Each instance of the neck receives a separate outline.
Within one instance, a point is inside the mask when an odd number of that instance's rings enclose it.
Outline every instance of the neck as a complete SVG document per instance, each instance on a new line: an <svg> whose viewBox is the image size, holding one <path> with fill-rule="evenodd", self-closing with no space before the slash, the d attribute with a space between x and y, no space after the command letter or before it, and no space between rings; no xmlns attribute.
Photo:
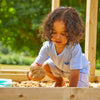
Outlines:
<svg viewBox="0 0 100 100"><path fill-rule="evenodd" d="M62 46L56 46L55 44L55 48L58 55L59 54L64 50L65 46L66 45Z"/></svg>

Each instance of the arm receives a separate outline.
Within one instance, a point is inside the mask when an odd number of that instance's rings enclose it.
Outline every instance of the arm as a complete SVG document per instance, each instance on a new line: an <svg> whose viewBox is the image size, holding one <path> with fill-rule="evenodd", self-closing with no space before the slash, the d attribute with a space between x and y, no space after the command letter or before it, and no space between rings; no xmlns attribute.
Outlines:
<svg viewBox="0 0 100 100"><path fill-rule="evenodd" d="M30 72L34 66L40 67L43 66L37 63L33 63L30 67Z"/></svg>
<svg viewBox="0 0 100 100"><path fill-rule="evenodd" d="M38 74L37 70L38 71L42 72L43 75L43 71L42 70L40 71L41 68L39 67L43 66L37 63L33 63L30 67L30 71L28 73L27 71L27 76L29 80L35 80L33 81L39 80L35 78L37 77L36 74L38 75ZM33 77L34 74L34 79Z"/></svg>
<svg viewBox="0 0 100 100"><path fill-rule="evenodd" d="M48 55L49 44L48 43L42 46L39 52L39 54L38 55L34 62L31 64L31 66L30 66L30 72L27 73L28 79L32 79L31 75L32 76L33 71L35 70L35 68L37 69L42 66L43 62L45 61ZM37 68L36 68L37 67ZM40 69L41 69L41 68Z"/></svg>
<svg viewBox="0 0 100 100"><path fill-rule="evenodd" d="M72 87L77 87L80 74L80 69L82 69L83 68L82 63L82 52L81 48L79 44L77 44L76 46L75 44L75 48L74 46L71 53L70 68L70 77L69 86Z"/></svg>
<svg viewBox="0 0 100 100"><path fill-rule="evenodd" d="M32 75L31 71L34 66L41 66L41 65L37 63L33 63L32 65L31 63L30 69L31 70L27 72L27 78L30 80L32 80Z"/></svg>
<svg viewBox="0 0 100 100"><path fill-rule="evenodd" d="M77 87L78 82L79 80L80 70L76 69L74 70L70 70L70 76L69 83L69 87Z"/></svg>

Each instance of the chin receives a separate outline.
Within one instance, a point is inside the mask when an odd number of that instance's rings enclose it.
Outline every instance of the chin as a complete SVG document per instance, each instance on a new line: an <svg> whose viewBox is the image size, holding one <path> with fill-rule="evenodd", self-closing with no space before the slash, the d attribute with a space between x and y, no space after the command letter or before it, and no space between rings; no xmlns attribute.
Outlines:
<svg viewBox="0 0 100 100"><path fill-rule="evenodd" d="M63 45L59 43L55 43L56 46L61 46Z"/></svg>
<svg viewBox="0 0 100 100"><path fill-rule="evenodd" d="M58 43L54 42L55 45L61 45L61 43Z"/></svg>

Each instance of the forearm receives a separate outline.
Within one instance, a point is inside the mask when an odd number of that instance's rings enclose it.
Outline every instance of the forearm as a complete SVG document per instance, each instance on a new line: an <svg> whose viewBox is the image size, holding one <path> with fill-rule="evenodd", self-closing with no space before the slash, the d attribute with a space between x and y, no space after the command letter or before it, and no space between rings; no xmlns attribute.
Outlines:
<svg viewBox="0 0 100 100"><path fill-rule="evenodd" d="M41 66L39 67L43 66L37 63L33 63L32 65L31 63L30 69L31 71L33 67L36 66Z"/></svg>
<svg viewBox="0 0 100 100"><path fill-rule="evenodd" d="M70 73L69 86L70 87L77 87L77 86L79 79L80 74L80 70L71 70Z"/></svg>
<svg viewBox="0 0 100 100"><path fill-rule="evenodd" d="M30 67L35 66L43 66L37 63L34 63L30 65L32 66Z"/></svg>

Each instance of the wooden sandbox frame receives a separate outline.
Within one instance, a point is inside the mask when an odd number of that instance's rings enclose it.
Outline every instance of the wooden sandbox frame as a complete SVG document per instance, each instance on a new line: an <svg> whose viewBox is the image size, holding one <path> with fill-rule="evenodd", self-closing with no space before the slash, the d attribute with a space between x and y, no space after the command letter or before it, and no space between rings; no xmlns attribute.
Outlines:
<svg viewBox="0 0 100 100"><path fill-rule="evenodd" d="M100 100L100 88L78 88L68 87L46 88L39 87L35 88L0 88L0 100ZM97 18L98 0L87 0L86 24L86 28L85 45L85 54L86 56L89 60L91 64L90 73L89 81L92 82L96 81L100 82L100 76L95 76L95 69L96 51L96 43L97 25ZM2 70L0 73L0 78L8 78L13 80L14 81L23 81L27 80L26 73L28 71L7 71ZM60 3L60 0L52 0L52 10L53 10L58 7L59 7ZM47 76L44 80L49 80Z"/></svg>

